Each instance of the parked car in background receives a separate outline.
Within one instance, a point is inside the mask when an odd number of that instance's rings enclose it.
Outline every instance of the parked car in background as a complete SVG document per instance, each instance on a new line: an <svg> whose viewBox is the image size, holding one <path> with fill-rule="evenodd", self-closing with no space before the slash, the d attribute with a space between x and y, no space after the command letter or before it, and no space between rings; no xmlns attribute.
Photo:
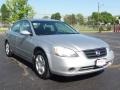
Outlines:
<svg viewBox="0 0 120 90"><path fill-rule="evenodd" d="M20 20L13 24L13 25L7 33L6 35L5 42L5 51L7 56L11 56L14 54L19 56L28 61L32 63L37 73L41 78L45 79L51 76L51 74L55 74L65 76L74 76L78 75L91 73L100 71L106 68L112 64L113 62L114 56L113 52L107 43L99 39L81 34L72 28L72 27L65 23L60 21L54 20Z"/></svg>

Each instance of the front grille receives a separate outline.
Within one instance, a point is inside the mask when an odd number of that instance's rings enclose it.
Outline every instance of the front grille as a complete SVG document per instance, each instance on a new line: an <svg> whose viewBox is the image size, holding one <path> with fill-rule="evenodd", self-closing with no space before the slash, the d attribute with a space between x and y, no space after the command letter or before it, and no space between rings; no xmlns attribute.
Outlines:
<svg viewBox="0 0 120 90"><path fill-rule="evenodd" d="M106 48L98 48L96 49L84 50L84 52L87 58L92 59L106 56L107 55L107 51Z"/></svg>

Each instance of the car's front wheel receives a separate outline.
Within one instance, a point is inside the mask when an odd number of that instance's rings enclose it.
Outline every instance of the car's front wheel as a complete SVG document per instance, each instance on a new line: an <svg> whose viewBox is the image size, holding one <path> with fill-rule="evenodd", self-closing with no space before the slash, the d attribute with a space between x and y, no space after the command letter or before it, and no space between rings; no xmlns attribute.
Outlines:
<svg viewBox="0 0 120 90"><path fill-rule="evenodd" d="M34 66L35 70L38 75L39 76L43 79L48 79L50 76L50 72L48 62L48 60L44 52L40 51L39 51L35 53Z"/></svg>
<svg viewBox="0 0 120 90"><path fill-rule="evenodd" d="M7 56L10 57L13 55L12 51L8 42L6 42L5 45L5 51Z"/></svg>

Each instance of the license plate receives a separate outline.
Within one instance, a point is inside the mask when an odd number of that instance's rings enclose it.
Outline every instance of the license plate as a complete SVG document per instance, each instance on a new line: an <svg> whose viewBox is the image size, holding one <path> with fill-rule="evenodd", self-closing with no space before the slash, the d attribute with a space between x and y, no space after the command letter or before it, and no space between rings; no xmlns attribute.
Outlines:
<svg viewBox="0 0 120 90"><path fill-rule="evenodd" d="M96 61L96 66L101 67L105 65L106 65L106 60L102 59L100 59Z"/></svg>

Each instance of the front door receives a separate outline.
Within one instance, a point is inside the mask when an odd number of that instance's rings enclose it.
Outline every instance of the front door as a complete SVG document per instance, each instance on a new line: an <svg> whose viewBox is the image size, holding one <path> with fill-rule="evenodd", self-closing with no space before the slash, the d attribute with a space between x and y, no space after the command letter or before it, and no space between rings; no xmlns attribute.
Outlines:
<svg viewBox="0 0 120 90"><path fill-rule="evenodd" d="M32 42L33 36L28 35L24 35L20 33L18 34L20 35L18 35L16 43L17 49L19 52L18 53L22 56L30 60L31 58L32 60L32 54L33 46ZM32 33L31 27L29 22L26 20L24 20L24 22L23 20L20 28L20 32L22 31L26 31L24 30L31 32Z"/></svg>

